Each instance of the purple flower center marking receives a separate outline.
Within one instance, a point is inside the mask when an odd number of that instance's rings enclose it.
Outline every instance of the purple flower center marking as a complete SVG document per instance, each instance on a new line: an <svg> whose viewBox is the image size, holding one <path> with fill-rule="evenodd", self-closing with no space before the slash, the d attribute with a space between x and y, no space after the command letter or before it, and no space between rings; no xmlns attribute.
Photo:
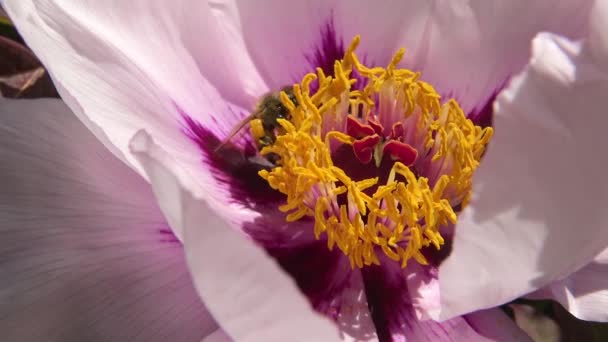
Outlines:
<svg viewBox="0 0 608 342"><path fill-rule="evenodd" d="M293 87L293 97L281 92L281 99L290 116L278 120L272 143L260 147L262 156L272 156L273 167L258 172L270 186L286 195L286 203L278 208L287 214L286 219L289 223L307 217L315 218L314 233L318 240L325 236L329 250L337 246L349 259L353 268L380 264L379 252L405 267L411 258L424 265L429 264L422 250L430 246L440 249L445 242L441 229L457 222L455 210L467 205L471 192L472 175L492 134L492 129L476 126L468 120L454 99L443 103L431 85L419 80L420 74L396 67L405 51L399 50L386 68L364 66L354 52L360 40L356 36L341 60L334 64L334 76L328 76L319 67L316 74L309 74ZM355 71L368 81L363 89L353 89ZM261 132L257 119L252 121L252 134L259 140ZM317 89L310 84L315 80L319 83ZM348 158L348 150L354 158Z"/></svg>
<svg viewBox="0 0 608 342"><path fill-rule="evenodd" d="M341 37L339 39L333 21L333 17L331 17L321 29L321 43L317 45L312 54L305 57L310 64L312 71L316 68L321 68L326 75L334 75L334 65L335 61L339 60L343 57L345 52L344 43Z"/></svg>
<svg viewBox="0 0 608 342"><path fill-rule="evenodd" d="M181 244L181 243L177 238L173 232L169 227L159 228L160 237L161 235L160 241L163 242L175 244Z"/></svg>
<svg viewBox="0 0 608 342"><path fill-rule="evenodd" d="M227 145L222 148L221 153L217 153L217 148L222 142L215 134L188 116L184 114L185 128L186 135L203 151L205 161L214 172L213 173L218 182L225 185L230 189L230 193L232 197L236 202L253 207L271 205L282 200L283 196L278 192L270 188L267 183L259 177L258 172L263 168L257 163L252 163L249 158L255 156L256 151L253 145L248 145L242 150L232 145Z"/></svg>
<svg viewBox="0 0 608 342"><path fill-rule="evenodd" d="M315 45L311 54L304 56L310 65L310 70L321 69L325 75L334 76L335 69L334 71L335 62L343 58L345 51L345 44L343 38L337 32L333 19L333 15L332 14L326 22L321 28L319 44ZM361 89L365 86L367 79L361 76L355 71L353 78L358 80L353 86L354 89ZM316 80L311 83L311 91L314 92L318 89L318 84ZM367 63L365 56L363 56L362 61ZM301 78L295 81L299 82Z"/></svg>

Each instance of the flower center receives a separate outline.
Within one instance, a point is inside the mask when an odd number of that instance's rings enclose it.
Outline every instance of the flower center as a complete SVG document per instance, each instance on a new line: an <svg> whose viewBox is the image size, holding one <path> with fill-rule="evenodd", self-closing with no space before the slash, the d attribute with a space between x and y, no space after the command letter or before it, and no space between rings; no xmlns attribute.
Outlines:
<svg viewBox="0 0 608 342"><path fill-rule="evenodd" d="M328 249L339 248L350 260L352 267L380 264L379 252L405 267L411 258L422 264L428 264L420 249L431 246L440 249L444 242L441 231L457 221L456 209L466 206L471 194L472 177L492 133L492 129L475 126L465 115L454 99L441 104L439 96L431 85L419 80L420 73L395 68L405 53L400 49L386 68L376 67L370 68L361 64L354 52L360 40L357 35L347 50L343 59L334 63L334 76L328 76L318 67L316 74L306 74L301 83L293 86L293 94L282 91L280 99L290 115L277 119L276 135L272 143L262 146L260 154L273 157L274 167L258 172L273 188L286 195L286 203L278 208L286 215L286 221L295 221L307 216L314 218L314 233L317 239L326 236ZM262 128L260 118L251 122L252 133L258 142L268 130ZM354 71L368 82L362 90L353 90ZM310 84L318 79L318 90L311 95Z"/></svg>

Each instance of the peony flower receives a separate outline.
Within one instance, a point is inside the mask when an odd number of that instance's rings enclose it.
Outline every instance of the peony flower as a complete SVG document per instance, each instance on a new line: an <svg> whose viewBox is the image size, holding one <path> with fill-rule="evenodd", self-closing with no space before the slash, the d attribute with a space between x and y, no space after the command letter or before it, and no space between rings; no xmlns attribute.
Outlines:
<svg viewBox="0 0 608 342"><path fill-rule="evenodd" d="M263 252L246 240L225 229L213 212L202 212L207 221L205 250L213 250L224 270L208 280L234 297L225 304L229 307L241 303L235 315L218 322L196 295L182 252L182 245L172 233L155 202L153 193L143 179L112 155L70 111L61 101L54 100L5 100L0 103L3 168L2 175L5 182L0 202L4 215L0 228L3 283L1 292L2 306L0 326L6 341L107 341L175 341L224 340L229 336L219 327L227 321L234 338L256 340L294 334L325 339L336 334L333 327L314 313L289 279L268 261ZM450 332L455 337L479 339L483 336L519 336L517 328L497 311L483 311L442 326L433 322L417 322L414 317L406 330L408 337ZM373 326L361 326L358 337L373 337ZM229 239L234 250L222 253L224 239ZM267 315L278 310L285 313L268 322ZM356 322L346 321L353 329L367 318L362 316ZM231 268L241 266L249 266L236 274ZM247 284L249 293L239 283ZM261 291L269 292L260 298Z"/></svg>
<svg viewBox="0 0 608 342"><path fill-rule="evenodd" d="M167 6L159 2L87 3L20 0L2 2L28 42L47 67L63 97L73 111L114 154L151 183L160 207L178 240L182 241L197 292L221 327L234 339L334 338L336 324L343 338L366 339L523 339L498 309L469 313L499 305L561 279L584 267L607 246L604 234L594 223L600 219L604 187L597 186L595 162L602 166L594 107L586 110L589 120L573 120L565 114L596 102L578 99L576 73L590 52L595 65L602 61L601 15L587 27L591 2L481 2L407 2L385 7L356 3L181 2ZM276 131L253 119L251 131L220 146L263 94L296 83L294 98L284 91L280 102L290 113ZM494 96L527 64L530 40L540 31L550 31L578 40L590 33L589 43L572 43L565 38L544 34L534 40L533 60L499 97L494 115L495 136L487 149ZM569 287L579 311L588 313L589 292ZM586 267L573 275L589 285ZM569 186L564 180L573 173L580 176ZM314 316L309 304L329 320ZM591 292L601 299L603 287ZM407 211L411 222L400 222ZM404 45L408 52L395 52Z"/></svg>

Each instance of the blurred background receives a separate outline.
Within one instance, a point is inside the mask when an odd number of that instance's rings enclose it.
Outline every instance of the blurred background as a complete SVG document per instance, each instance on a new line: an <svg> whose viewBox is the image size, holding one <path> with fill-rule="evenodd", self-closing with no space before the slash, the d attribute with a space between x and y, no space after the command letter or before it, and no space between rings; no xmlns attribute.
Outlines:
<svg viewBox="0 0 608 342"><path fill-rule="evenodd" d="M4 98L25 99L51 97L60 98L48 73L22 39L6 14L0 6L0 101ZM571 315L557 303L552 301L537 301L521 299L503 306L503 310L523 329L536 341L593 341L608 341L608 323L603 324L579 320Z"/></svg>
<svg viewBox="0 0 608 342"><path fill-rule="evenodd" d="M59 97L59 96L53 85L50 77L33 53L28 49L8 18L5 12L0 7L0 95L5 98L29 98L52 97Z"/></svg>

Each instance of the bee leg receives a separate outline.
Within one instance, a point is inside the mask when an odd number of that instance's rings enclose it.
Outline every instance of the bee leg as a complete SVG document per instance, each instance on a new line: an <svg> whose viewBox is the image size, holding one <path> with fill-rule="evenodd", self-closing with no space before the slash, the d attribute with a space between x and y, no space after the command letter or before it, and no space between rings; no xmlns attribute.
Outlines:
<svg viewBox="0 0 608 342"><path fill-rule="evenodd" d="M266 135L258 139L258 146L259 150L261 150L265 147L270 146L274 144L274 139L272 139L272 137L268 135Z"/></svg>
<svg viewBox="0 0 608 342"><path fill-rule="evenodd" d="M259 150L262 150L264 147L273 145L275 141L275 137L273 133L272 135L267 135L259 139L258 140L258 144ZM276 165L280 158L277 154L273 153L269 153L264 155L264 158L273 165Z"/></svg>
<svg viewBox="0 0 608 342"><path fill-rule="evenodd" d="M248 162L256 166L258 170L267 169L271 169L275 167L276 165L270 160L264 156L256 155L251 157L247 158Z"/></svg>

